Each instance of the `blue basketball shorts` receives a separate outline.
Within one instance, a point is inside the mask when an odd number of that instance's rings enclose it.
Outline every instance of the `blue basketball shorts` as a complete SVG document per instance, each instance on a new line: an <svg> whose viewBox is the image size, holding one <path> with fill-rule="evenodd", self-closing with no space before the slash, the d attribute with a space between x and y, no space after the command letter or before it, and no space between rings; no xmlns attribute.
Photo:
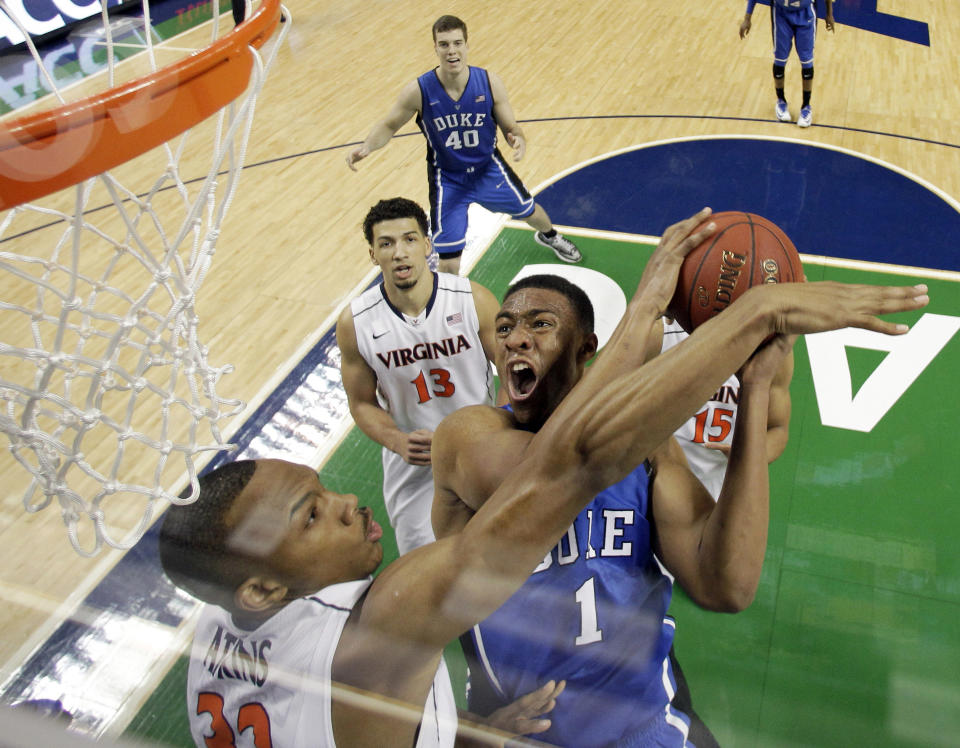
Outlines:
<svg viewBox="0 0 960 748"><path fill-rule="evenodd" d="M531 215L535 209L535 200L496 149L489 163L473 172L449 172L430 165L428 169L432 244L440 256L462 253L465 247L469 203L476 203L493 212L509 214L512 218L525 218Z"/></svg>
<svg viewBox="0 0 960 748"><path fill-rule="evenodd" d="M813 5L800 9L786 9L774 3L772 7L772 26L774 53L774 64L785 65L794 43L802 68L813 67L816 26L816 15Z"/></svg>

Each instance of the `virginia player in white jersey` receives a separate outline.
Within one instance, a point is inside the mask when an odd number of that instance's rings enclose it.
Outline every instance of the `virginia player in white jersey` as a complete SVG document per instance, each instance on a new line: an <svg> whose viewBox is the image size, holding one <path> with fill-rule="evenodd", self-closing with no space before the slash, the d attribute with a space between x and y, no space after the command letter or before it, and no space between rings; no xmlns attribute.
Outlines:
<svg viewBox="0 0 960 748"><path fill-rule="evenodd" d="M769 336L777 336L769 352L779 350L781 335L857 326L883 333L904 334L909 328L880 320L872 315L918 309L929 303L925 287L856 286L830 282L757 287L747 292L724 312L731 325L705 323L686 344L646 365L640 377L631 360L673 293L681 257L707 238L712 228L695 231L706 216L700 213L668 231L646 269L631 306L630 322L617 329L602 356L533 436L527 431L510 475L495 471L497 487L459 532L400 556L370 580L383 561L382 530L354 495L338 493L323 485L314 469L280 460L234 461L200 477L196 500L167 508L157 542L164 571L178 587L223 611L203 620L187 706L201 710L203 744L273 745L272 724L283 723L283 736L311 735L310 745L391 748L409 748L428 732L432 695L444 646L497 609L523 582L565 532L591 498L632 471ZM326 694L321 702L298 701L273 689L285 684ZM533 708L533 715L551 706L560 684L545 683L546 701ZM676 536L666 506L657 518L658 532ZM752 420L751 396L741 397L740 423ZM215 688L229 684L241 687L236 698L219 698ZM705 551L714 547L714 531L706 527L700 539ZM704 588L723 594L723 577ZM708 565L718 572L742 565L734 563ZM737 543L737 555L749 551L754 544ZM653 485L669 481L670 474L658 474ZM269 671L271 661L290 666ZM748 370L758 375L756 356ZM739 525L735 512L725 520ZM527 389L522 380L509 386Z"/></svg>
<svg viewBox="0 0 960 748"><path fill-rule="evenodd" d="M442 16L433 25L433 40L440 65L407 85L386 117L376 123L362 144L348 153L345 161L353 171L357 162L388 143L392 136L414 116L427 142L428 177L433 245L439 256L439 270L456 274L465 245L469 203L477 203L493 212L505 213L525 221L536 230L535 242L552 249L563 262L579 262L582 256L574 243L557 232L543 207L536 203L495 146L498 126L519 161L525 154L526 140L509 103L505 86L495 73L467 64L467 25L456 16Z"/></svg>
<svg viewBox="0 0 960 748"><path fill-rule="evenodd" d="M698 411L675 432L675 437L683 450L691 470L701 481L714 499L718 498L726 471L740 396L740 379L735 375L730 377ZM771 463L781 454L787 443L791 405L789 386L792 376L793 362L792 355L786 358L782 368L772 383L768 419L767 441L768 459ZM676 321L664 316L662 343L658 352L667 352L689 336Z"/></svg>
<svg viewBox="0 0 960 748"><path fill-rule="evenodd" d="M811 99L814 74L814 51L817 19L814 0L770 0L772 32L774 51L773 74L777 99L774 116L780 121L790 121L791 117L784 90L785 67L794 44L801 66L802 88L802 104L796 122L799 127L809 127L812 123ZM752 27L752 13L758 0L747 0L746 12L739 29L740 38L744 39ZM825 21L827 30L834 32L833 0L826 0L826 16Z"/></svg>
<svg viewBox="0 0 960 748"><path fill-rule="evenodd" d="M490 361L493 355L493 321L498 305L494 295L478 283L447 273L432 273L427 264L430 248L425 213L415 202L402 198L381 201L368 212L363 225L371 259L382 269L383 281L360 295L343 311L336 327L343 383L353 418L363 432L382 446L384 499L401 555L434 539L430 517L433 494L433 480L430 464L432 433L444 417L462 406L494 402L494 385Z"/></svg>
<svg viewBox="0 0 960 748"><path fill-rule="evenodd" d="M328 586L315 594L293 601L252 631L238 625L228 611L216 606L204 606L195 632L187 679L188 713L191 733L197 746L226 745L255 748L266 746L335 746L332 713L331 672L333 657L351 609L370 586L371 578ZM457 709L446 664L442 659L424 707L416 747L453 746L458 724Z"/></svg>

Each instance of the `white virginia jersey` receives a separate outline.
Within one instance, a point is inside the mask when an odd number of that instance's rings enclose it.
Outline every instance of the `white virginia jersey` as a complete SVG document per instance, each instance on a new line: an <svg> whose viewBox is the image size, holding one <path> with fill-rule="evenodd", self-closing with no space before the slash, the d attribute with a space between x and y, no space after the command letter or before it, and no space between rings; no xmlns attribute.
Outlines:
<svg viewBox="0 0 960 748"><path fill-rule="evenodd" d="M445 416L464 406L493 403L493 374L480 340L478 317L469 279L445 273L435 273L433 295L418 319L406 317L390 303L382 284L369 289L353 301L351 308L359 352L376 375L378 401L405 433L421 429L435 430ZM383 448L384 500L402 553L434 540L430 519L433 494L432 472L429 467L409 465L400 455Z"/></svg>
<svg viewBox="0 0 960 748"><path fill-rule="evenodd" d="M728 460L722 450L706 448L704 444L717 445L722 444L731 445L740 392L740 381L734 374L726 381L706 404L698 410L697 414L684 423L674 434L684 451L692 471L707 488L714 500L718 498L723 482ZM678 323L664 320L664 332L661 352L668 350L689 336Z"/></svg>
<svg viewBox="0 0 960 748"><path fill-rule="evenodd" d="M210 605L203 607L195 633L187 681L187 705L192 737L198 748L208 745L234 745L242 748L314 746L324 748L335 747L331 713L331 665L341 634L351 610L372 580L368 579L330 586L309 597L295 600L251 632L237 627L224 609ZM457 721L455 699L443 660L426 701L416 748L453 747Z"/></svg>

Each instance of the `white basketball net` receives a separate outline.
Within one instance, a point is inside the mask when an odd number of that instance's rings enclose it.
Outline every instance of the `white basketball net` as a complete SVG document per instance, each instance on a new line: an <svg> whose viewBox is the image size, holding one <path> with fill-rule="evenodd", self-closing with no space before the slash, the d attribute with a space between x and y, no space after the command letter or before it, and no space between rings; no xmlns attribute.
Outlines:
<svg viewBox="0 0 960 748"><path fill-rule="evenodd" d="M116 548L130 548L149 526L157 499L186 504L197 495L196 455L226 448L219 424L239 412L243 403L218 395L219 379L233 367L211 365L198 333L196 298L215 252L218 236L238 183L257 97L289 22L256 58L248 91L209 120L138 159L36 203L18 206L0 217L0 366L0 427L8 437L11 455L33 475L22 501L28 512L39 512L57 498L72 545L83 555L95 555L105 543ZM180 174L181 158L192 150L209 153L207 174ZM192 488L183 500L169 491L187 473ZM146 32L146 52L155 71L151 34ZM133 513L133 519L120 531L114 518ZM213 38L223 34L214 18ZM144 17L149 30L149 7L144 1ZM18 288L10 301L6 289ZM44 66L33 48L38 67Z"/></svg>

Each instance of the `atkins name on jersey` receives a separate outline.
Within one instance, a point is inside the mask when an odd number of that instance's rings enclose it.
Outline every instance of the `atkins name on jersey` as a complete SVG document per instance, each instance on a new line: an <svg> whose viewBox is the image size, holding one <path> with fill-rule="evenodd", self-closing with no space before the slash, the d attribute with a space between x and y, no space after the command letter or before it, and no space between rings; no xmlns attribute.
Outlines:
<svg viewBox="0 0 960 748"><path fill-rule="evenodd" d="M266 655L272 644L271 639L253 640L246 641L218 625L203 660L203 667L213 676L219 679L232 679L245 681L260 687L265 685L269 672L269 666Z"/></svg>

